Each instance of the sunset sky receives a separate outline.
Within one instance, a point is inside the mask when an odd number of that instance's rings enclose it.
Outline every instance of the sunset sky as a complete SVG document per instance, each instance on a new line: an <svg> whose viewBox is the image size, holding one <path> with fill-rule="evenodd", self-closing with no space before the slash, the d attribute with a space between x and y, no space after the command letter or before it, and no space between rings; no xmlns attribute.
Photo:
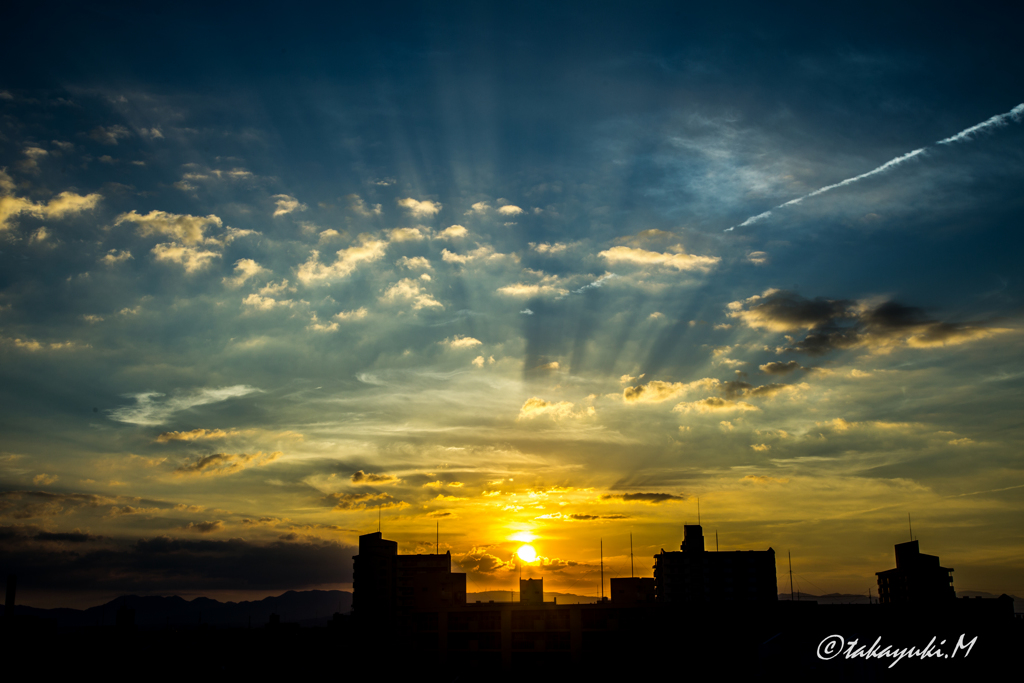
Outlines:
<svg viewBox="0 0 1024 683"><path fill-rule="evenodd" d="M253 3L213 10L183 2L161 9L111 3L47 3L6 10L0 101L0 570L19 575L19 603L84 607L126 592L258 598L292 589L349 588L357 535L381 529L404 553L433 552L436 530L471 592L513 588L521 570L514 552L528 541L540 557L522 570L551 590L595 595L603 540L606 576L628 576L631 533L637 574L650 577L655 552L678 549L684 524L702 520L710 549L776 549L780 591L788 591L787 550L801 591L867 593L912 527L923 549L954 569L955 588L1024 595L1024 268L1024 71L1016 17L966 9L948 14L794 5L783 13L754 3L715 10L670 3L623 4L431 3L337 6Z"/></svg>

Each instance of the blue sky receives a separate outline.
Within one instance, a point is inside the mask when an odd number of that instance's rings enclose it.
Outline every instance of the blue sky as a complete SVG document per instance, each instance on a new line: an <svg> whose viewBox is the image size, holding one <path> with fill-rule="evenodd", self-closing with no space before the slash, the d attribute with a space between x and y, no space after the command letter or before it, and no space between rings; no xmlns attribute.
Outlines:
<svg viewBox="0 0 1024 683"><path fill-rule="evenodd" d="M527 567L559 590L596 592L598 539L624 572L629 532L643 555L674 547L700 496L703 519L731 548L793 550L809 592L867 592L913 513L923 548L956 569L956 588L1021 593L1021 242L1024 92L1011 15L968 4L948 13L866 6L851 13L798 5L781 12L755 5L716 10L669 3L576 5L389 4L376 9L272 4L141 9L113 3L32 5L13 10L0 81L0 512L6 564L26 577L37 603L85 603L126 590L244 595L347 584L356 536L376 529L378 505L403 553L428 550L436 524L474 591L507 586L518 573L517 546L531 540L541 558Z"/></svg>

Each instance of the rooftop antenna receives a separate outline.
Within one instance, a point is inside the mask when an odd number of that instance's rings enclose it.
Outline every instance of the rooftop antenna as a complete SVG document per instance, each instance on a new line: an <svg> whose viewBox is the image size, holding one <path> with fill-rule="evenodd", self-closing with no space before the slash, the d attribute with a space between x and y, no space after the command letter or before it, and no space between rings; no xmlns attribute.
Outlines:
<svg viewBox="0 0 1024 683"><path fill-rule="evenodd" d="M789 560L789 571L791 587L791 603L794 598L793 579L792 568L791 555L791 551L787 551Z"/></svg>
<svg viewBox="0 0 1024 683"><path fill-rule="evenodd" d="M436 529L436 535L435 554L438 555L439 553L439 521L435 524L437 524Z"/></svg>
<svg viewBox="0 0 1024 683"><path fill-rule="evenodd" d="M910 531L910 540L913 541L914 539L914 534L913 536L911 517L910 513L908 513L908 523Z"/></svg>
<svg viewBox="0 0 1024 683"><path fill-rule="evenodd" d="M716 528L716 552L720 551L719 550L719 545L718 532Z"/></svg>
<svg viewBox="0 0 1024 683"><path fill-rule="evenodd" d="M381 530L381 506L382 505L378 504L378 534Z"/></svg>
<svg viewBox="0 0 1024 683"><path fill-rule="evenodd" d="M633 551L632 537L632 533L630 533L630 546L631 568L631 578L635 578L634 572Z"/></svg>
<svg viewBox="0 0 1024 683"><path fill-rule="evenodd" d="M700 514L699 499L699 495L697 498L698 518L698 526L702 525L701 524Z"/></svg>
<svg viewBox="0 0 1024 683"><path fill-rule="evenodd" d="M603 537L600 542L601 571L601 585L600 596L603 603L604 597L603 571Z"/></svg>

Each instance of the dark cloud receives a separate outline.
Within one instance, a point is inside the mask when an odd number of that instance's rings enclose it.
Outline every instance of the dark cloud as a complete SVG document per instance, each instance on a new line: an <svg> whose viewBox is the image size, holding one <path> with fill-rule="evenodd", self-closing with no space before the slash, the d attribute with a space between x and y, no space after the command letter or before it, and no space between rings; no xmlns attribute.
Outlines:
<svg viewBox="0 0 1024 683"><path fill-rule="evenodd" d="M927 318L922 310L891 301L873 305L850 300L806 299L791 291L770 290L763 295L754 296L742 302L729 304L729 315L740 319L750 327L777 332L795 332L802 329L808 331L803 338L786 334L788 345L779 347L778 352L795 352L818 356L837 350L856 348L883 350L901 346L922 348L957 345L1009 331L992 323L969 324L944 322ZM783 366L767 364L772 370L780 370Z"/></svg>
<svg viewBox="0 0 1024 683"><path fill-rule="evenodd" d="M804 368L798 362L793 360L788 362L776 361L769 362L759 366L759 369L763 372L770 375L784 375Z"/></svg>
<svg viewBox="0 0 1024 683"><path fill-rule="evenodd" d="M217 453L202 457L193 462L183 464L175 469L176 473L183 475L232 474L240 471L251 465L258 466L265 465L281 457L282 452L275 452L268 454L259 452L251 454L233 454Z"/></svg>
<svg viewBox="0 0 1024 683"><path fill-rule="evenodd" d="M566 516L569 519L577 521L610 520L629 519L630 516L621 514L603 515L573 514L570 514ZM659 494L651 494L655 496Z"/></svg>
<svg viewBox="0 0 1024 683"><path fill-rule="evenodd" d="M353 484L365 484L388 483L397 481L397 477L389 474L384 474L366 473L361 469L352 474L350 479Z"/></svg>
<svg viewBox="0 0 1024 683"><path fill-rule="evenodd" d="M654 504L676 500L685 500L686 497L668 493L641 492L643 493L611 494L605 494L600 497L605 500L616 499L620 499L627 502L648 502Z"/></svg>
<svg viewBox="0 0 1024 683"><path fill-rule="evenodd" d="M504 562L494 555L484 552L473 552L471 551L458 560L459 566L468 573L485 574L492 574L500 570L509 568L510 563Z"/></svg>
<svg viewBox="0 0 1024 683"><path fill-rule="evenodd" d="M36 534L33 538L38 541L81 543L103 539L103 536L97 536L75 530L70 532L41 532Z"/></svg>
<svg viewBox="0 0 1024 683"><path fill-rule="evenodd" d="M42 517L50 517L67 514L78 508L87 507L95 508L115 503L117 499L90 494L68 493L55 493L43 491L0 491L0 516L15 519L28 519Z"/></svg>
<svg viewBox="0 0 1024 683"><path fill-rule="evenodd" d="M391 507L397 504L394 500L392 496L386 493L376 493L368 492L366 493L336 493L328 494L324 499L337 510L349 510L353 509L364 508L368 505L380 505L383 507Z"/></svg>
<svg viewBox="0 0 1024 683"><path fill-rule="evenodd" d="M221 530L223 527L223 522L220 520L213 520L215 521L194 522L190 522L182 528L189 531L196 531L200 533L210 533Z"/></svg>
<svg viewBox="0 0 1024 683"><path fill-rule="evenodd" d="M252 589L281 590L298 589L351 580L352 557L357 549L337 542L313 540L294 543L276 542L260 545L242 539L218 540L185 540L163 536L132 541L116 541L89 547L98 537L68 541L85 547L73 553L55 549L51 538L39 543L32 543L38 533L7 527L0 530L4 534L27 542L0 545L0 565L8 572L17 574L22 584L35 590L70 591L164 592L195 591L220 589L241 590Z"/></svg>

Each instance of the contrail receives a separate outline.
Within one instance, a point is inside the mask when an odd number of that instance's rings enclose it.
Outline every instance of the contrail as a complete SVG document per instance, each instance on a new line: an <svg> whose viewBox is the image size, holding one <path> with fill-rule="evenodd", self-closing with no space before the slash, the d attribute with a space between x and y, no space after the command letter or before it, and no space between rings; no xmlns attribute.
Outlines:
<svg viewBox="0 0 1024 683"><path fill-rule="evenodd" d="M836 188L852 184L864 179L887 171L927 151L928 147L922 147L895 158L870 171L818 189L803 196L788 201L760 214L750 217L741 223L725 230L727 232L732 231L737 227L742 227L756 223L772 215L772 211L785 207L801 203L805 199L825 193ZM993 116L985 121L966 129L952 136L933 143L933 145L946 145L971 139L977 133L985 129L1007 125L1011 119L1018 122L1024 114L1024 103L1016 106L1008 112Z"/></svg>

